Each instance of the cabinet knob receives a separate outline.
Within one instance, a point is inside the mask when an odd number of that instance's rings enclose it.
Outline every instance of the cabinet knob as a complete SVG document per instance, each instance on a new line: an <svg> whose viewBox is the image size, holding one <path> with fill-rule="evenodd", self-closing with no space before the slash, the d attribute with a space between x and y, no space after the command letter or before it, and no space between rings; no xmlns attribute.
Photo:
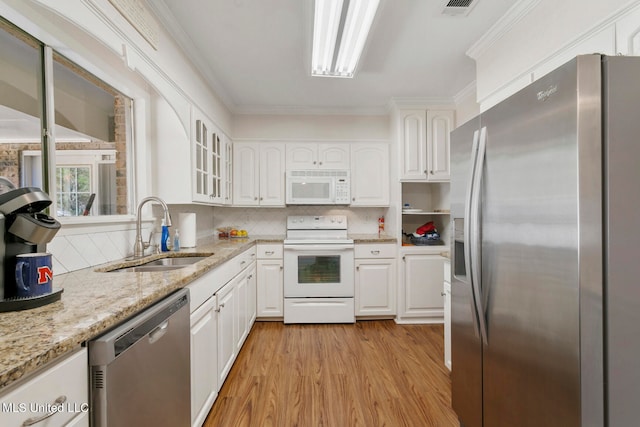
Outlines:
<svg viewBox="0 0 640 427"><path fill-rule="evenodd" d="M423 173L424 174L426 175L427 174L427 170L424 170Z"/></svg>
<svg viewBox="0 0 640 427"><path fill-rule="evenodd" d="M355 203L356 199L355 196L354 198L353 196L352 201L354 201Z"/></svg>
<svg viewBox="0 0 640 427"><path fill-rule="evenodd" d="M254 201L257 201L258 199L258 197L254 197Z"/></svg>
<svg viewBox="0 0 640 427"><path fill-rule="evenodd" d="M269 256L274 254L274 251L265 251L265 255L269 255Z"/></svg>
<svg viewBox="0 0 640 427"><path fill-rule="evenodd" d="M359 266L356 266L356 270L360 271L359 270Z"/></svg>
<svg viewBox="0 0 640 427"><path fill-rule="evenodd" d="M433 175L434 173L433 169L432 171L431 169L430 174Z"/></svg>
<svg viewBox="0 0 640 427"><path fill-rule="evenodd" d="M314 166L316 164L318 163L315 161L313 161Z"/></svg>
<svg viewBox="0 0 640 427"><path fill-rule="evenodd" d="M319 161L319 165L322 165L324 163L320 162Z"/></svg>
<svg viewBox="0 0 640 427"><path fill-rule="evenodd" d="M280 266L280 270L283 270L283 266Z"/></svg>
<svg viewBox="0 0 640 427"><path fill-rule="evenodd" d="M263 197L260 197L261 202L263 199Z"/></svg>
<svg viewBox="0 0 640 427"><path fill-rule="evenodd" d="M446 295L446 293L445 292L441 292L441 296L445 297Z"/></svg>
<svg viewBox="0 0 640 427"><path fill-rule="evenodd" d="M379 255L380 251L378 250L371 250L371 254L375 255Z"/></svg>

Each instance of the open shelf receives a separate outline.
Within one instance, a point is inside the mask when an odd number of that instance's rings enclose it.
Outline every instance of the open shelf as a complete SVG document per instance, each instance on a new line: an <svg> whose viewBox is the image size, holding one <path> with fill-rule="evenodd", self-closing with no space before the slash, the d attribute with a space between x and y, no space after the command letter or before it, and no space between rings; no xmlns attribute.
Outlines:
<svg viewBox="0 0 640 427"><path fill-rule="evenodd" d="M411 233L415 232L417 228L432 220L444 244L443 246L421 246L419 247L446 248L450 241L450 205L449 196L450 186L448 182L437 183L423 182L419 183L411 182L402 182L402 205L409 204L411 210L408 211L402 210L402 231L405 233ZM409 241L407 237L403 236L403 243L408 243Z"/></svg>

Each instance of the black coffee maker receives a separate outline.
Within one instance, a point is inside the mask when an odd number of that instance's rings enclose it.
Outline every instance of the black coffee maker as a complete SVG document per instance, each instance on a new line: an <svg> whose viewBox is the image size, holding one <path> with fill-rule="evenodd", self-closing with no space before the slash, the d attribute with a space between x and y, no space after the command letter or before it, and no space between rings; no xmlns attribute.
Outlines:
<svg viewBox="0 0 640 427"><path fill-rule="evenodd" d="M16 261L16 255L29 253L46 252L46 244L51 241L60 228L60 222L42 212L52 203L48 195L39 188L25 187L12 190L0 195L0 277L2 281L0 288L0 303L0 311L6 311L5 308L13 309L30 308L23 303L18 306L9 303L17 296L15 275ZM48 303L45 298L34 298Z"/></svg>

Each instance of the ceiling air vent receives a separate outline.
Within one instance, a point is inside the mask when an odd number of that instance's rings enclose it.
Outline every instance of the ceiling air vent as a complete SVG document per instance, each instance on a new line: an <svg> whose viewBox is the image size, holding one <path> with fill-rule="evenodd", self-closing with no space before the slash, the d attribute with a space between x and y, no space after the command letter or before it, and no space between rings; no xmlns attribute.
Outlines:
<svg viewBox="0 0 640 427"><path fill-rule="evenodd" d="M443 4L443 14L455 16L466 16L476 4L478 0L445 0Z"/></svg>

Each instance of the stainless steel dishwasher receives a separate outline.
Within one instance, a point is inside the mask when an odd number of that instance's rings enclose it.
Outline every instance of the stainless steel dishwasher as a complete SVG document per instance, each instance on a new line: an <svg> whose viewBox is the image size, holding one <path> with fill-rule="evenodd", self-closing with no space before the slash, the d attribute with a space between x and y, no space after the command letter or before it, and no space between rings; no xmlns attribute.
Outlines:
<svg viewBox="0 0 640 427"><path fill-rule="evenodd" d="M94 427L148 426L186 427L190 425L190 340L189 317L189 289L181 289L116 327L100 337L89 342L89 359L91 367L91 399L92 422Z"/></svg>

